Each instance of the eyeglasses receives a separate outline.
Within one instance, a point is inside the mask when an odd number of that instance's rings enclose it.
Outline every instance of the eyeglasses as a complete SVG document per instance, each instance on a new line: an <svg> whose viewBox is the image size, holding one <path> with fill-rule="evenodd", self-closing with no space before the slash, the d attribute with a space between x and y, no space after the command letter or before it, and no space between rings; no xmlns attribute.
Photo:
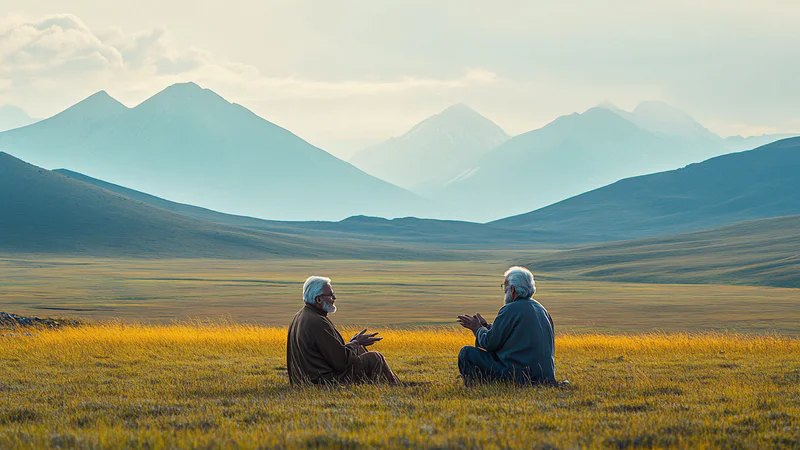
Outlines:
<svg viewBox="0 0 800 450"><path fill-rule="evenodd" d="M333 300L336 300L336 298L335 294L322 294L317 297L329 297Z"/></svg>
<svg viewBox="0 0 800 450"><path fill-rule="evenodd" d="M501 282L501 288L503 289L504 293L505 291L509 285L511 284L506 281L505 280L502 284Z"/></svg>

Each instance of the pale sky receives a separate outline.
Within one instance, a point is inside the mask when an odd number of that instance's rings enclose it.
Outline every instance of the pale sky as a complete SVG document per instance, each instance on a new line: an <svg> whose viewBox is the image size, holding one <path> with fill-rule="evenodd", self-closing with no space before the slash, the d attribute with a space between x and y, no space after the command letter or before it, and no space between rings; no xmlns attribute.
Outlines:
<svg viewBox="0 0 800 450"><path fill-rule="evenodd" d="M508 1L353 1L138 0L134 3L103 0L0 0L0 103L20 106L33 116L47 117L101 89L131 107L174 82L194 81L288 129L316 145L345 158L362 147L400 134L417 122L458 102L465 102L514 135L540 127L560 115L581 111L606 100L629 110L642 100L663 100L683 109L720 135L800 132L800 1L792 0Z"/></svg>

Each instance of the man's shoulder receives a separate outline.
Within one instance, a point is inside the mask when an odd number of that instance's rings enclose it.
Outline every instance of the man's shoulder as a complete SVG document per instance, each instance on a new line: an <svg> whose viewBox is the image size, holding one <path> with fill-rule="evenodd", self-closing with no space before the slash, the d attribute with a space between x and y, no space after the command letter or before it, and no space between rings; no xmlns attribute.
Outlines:
<svg viewBox="0 0 800 450"><path fill-rule="evenodd" d="M547 313L546 309L538 301L533 298L526 299L518 300L507 304L502 307L501 312L505 309L525 314L525 311L529 311L538 314L543 313Z"/></svg>
<svg viewBox="0 0 800 450"><path fill-rule="evenodd" d="M505 304L501 307L501 311L505 309L512 309L510 310L529 308L531 307L531 299L519 299Z"/></svg>
<svg viewBox="0 0 800 450"><path fill-rule="evenodd" d="M541 311L545 313L547 313L547 311L545 307L539 302L536 299L532 298L530 299L533 305L536 309Z"/></svg>
<svg viewBox="0 0 800 450"><path fill-rule="evenodd" d="M308 325L330 325L331 323L328 318L321 314L319 314L309 308L304 306L295 316L295 320L299 320Z"/></svg>

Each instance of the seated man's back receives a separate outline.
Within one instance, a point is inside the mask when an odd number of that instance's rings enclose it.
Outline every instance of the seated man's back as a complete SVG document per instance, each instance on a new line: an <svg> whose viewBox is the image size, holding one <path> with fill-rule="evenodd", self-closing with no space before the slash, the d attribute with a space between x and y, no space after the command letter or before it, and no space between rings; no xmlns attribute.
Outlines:
<svg viewBox="0 0 800 450"><path fill-rule="evenodd" d="M463 326L472 330L475 335L475 345L462 348L458 358L460 372L467 384L484 381L502 380L524 383L534 382L555 383L555 373L554 354L555 346L553 321L546 309L531 296L535 293L535 284L532 273L523 267L513 267L507 271L503 287L505 296L504 305L499 311L493 324L488 324L478 313L474 316L463 315L459 317L459 321Z"/></svg>
<svg viewBox="0 0 800 450"><path fill-rule="evenodd" d="M554 349L554 329L549 313L537 300L530 299L519 299L503 306L491 327L479 330L476 336L476 346L490 352L494 352L508 373L517 373L536 381L555 382Z"/></svg>

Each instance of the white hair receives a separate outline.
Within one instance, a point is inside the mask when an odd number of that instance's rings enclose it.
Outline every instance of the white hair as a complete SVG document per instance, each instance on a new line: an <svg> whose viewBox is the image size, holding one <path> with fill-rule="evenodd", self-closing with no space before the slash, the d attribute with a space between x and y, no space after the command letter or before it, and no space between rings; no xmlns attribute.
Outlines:
<svg viewBox="0 0 800 450"><path fill-rule="evenodd" d="M316 276L308 277L303 286L303 298L305 303L313 305L315 302L316 297L322 295L322 290L325 284L331 283L331 278Z"/></svg>
<svg viewBox="0 0 800 450"><path fill-rule="evenodd" d="M531 298L535 293L535 283L533 274L526 267L514 266L505 271L504 275L508 280L509 285L514 286L517 295L522 298Z"/></svg>

